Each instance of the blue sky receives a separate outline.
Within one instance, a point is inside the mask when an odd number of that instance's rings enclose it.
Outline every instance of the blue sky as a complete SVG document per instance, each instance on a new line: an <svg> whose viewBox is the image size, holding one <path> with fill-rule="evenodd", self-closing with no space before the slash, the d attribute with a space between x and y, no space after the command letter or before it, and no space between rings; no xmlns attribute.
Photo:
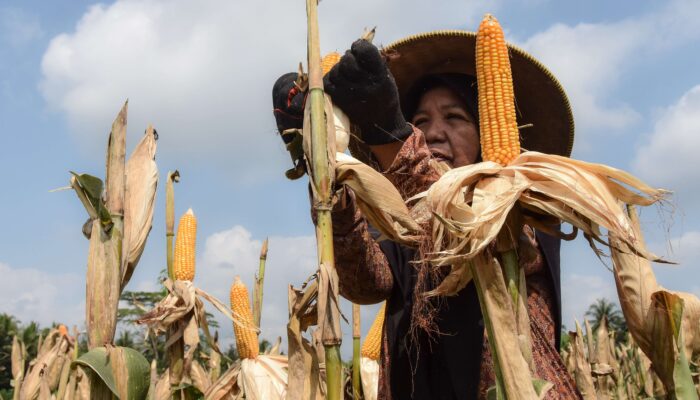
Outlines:
<svg viewBox="0 0 700 400"><path fill-rule="evenodd" d="M26 322L82 324L84 309L84 276L88 243L79 232L86 215L72 191L48 192L67 184L70 170L103 176L106 140L111 122L125 100L129 99L128 152L132 149L149 121L160 133L157 160L163 183L167 170L179 169L183 180L175 188L177 215L192 207L199 218L197 284L223 299L236 273L250 284L262 239L271 237L262 330L266 338L284 335L287 283L299 284L313 271L315 253L305 181L287 182L283 174L290 160L275 133L269 97L273 81L305 59L305 3L285 1L118 1L111 3L1 0L0 5L0 168L4 182L0 202L0 312L11 312ZM645 210L641 216L651 248L681 264L654 268L663 286L700 294L700 274L696 261L700 253L700 113L700 30L695 22L700 14L700 1L604 1L572 2L536 0L478 2L445 0L440 2L389 0L380 2L324 0L320 5L322 51L343 50L368 26L378 26L375 43L387 44L406 35L437 29L475 29L484 12L494 13L505 27L507 39L529 50L556 74L571 98L577 126L573 157L631 171L651 184L676 191L666 208ZM597 297L616 298L612 276L581 239L565 244L562 252L563 318L569 327ZM164 267L164 185L160 183L153 229L129 290L154 289L158 271ZM221 317L223 341L231 341L232 329ZM368 329L376 306L363 311L363 326Z"/></svg>

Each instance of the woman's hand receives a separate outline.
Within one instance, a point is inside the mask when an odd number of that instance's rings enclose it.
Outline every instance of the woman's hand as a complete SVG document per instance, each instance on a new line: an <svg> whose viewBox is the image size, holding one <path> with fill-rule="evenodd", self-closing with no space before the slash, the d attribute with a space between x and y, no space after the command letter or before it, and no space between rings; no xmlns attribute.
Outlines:
<svg viewBox="0 0 700 400"><path fill-rule="evenodd" d="M351 122L360 128L362 139L367 145L383 145L403 140L412 133L412 128L405 120L400 110L398 90L393 77L389 71L385 61L376 46L364 39L360 39L352 44L352 46L324 78L324 90L331 96L333 103L347 114Z"/></svg>

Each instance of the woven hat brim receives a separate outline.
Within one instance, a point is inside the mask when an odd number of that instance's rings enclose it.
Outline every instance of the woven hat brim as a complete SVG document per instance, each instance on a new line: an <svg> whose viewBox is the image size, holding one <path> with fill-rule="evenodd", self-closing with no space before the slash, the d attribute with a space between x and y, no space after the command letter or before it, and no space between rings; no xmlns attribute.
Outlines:
<svg viewBox="0 0 700 400"><path fill-rule="evenodd" d="M532 124L532 127L520 129L522 149L570 157L574 140L574 118L568 98L562 86L550 71L531 55L516 46L508 44L512 71L518 126ZM417 80L426 75L440 73L462 73L476 76L475 57L476 33L459 30L441 30L409 36L388 45L384 50L395 55L390 58L389 67L396 81L402 104L406 104L406 94ZM368 148L358 143L351 143L351 150L356 157L364 160L368 159Z"/></svg>

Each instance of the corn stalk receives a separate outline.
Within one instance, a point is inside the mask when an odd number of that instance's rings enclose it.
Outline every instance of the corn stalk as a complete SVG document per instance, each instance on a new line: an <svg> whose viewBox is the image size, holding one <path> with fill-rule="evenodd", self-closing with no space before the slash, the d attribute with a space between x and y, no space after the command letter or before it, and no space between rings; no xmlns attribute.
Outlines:
<svg viewBox="0 0 700 400"><path fill-rule="evenodd" d="M174 247L173 240L175 232L174 183L179 182L180 176L179 171L175 170L174 172L168 172L166 183L166 254L167 270L169 279L175 280L173 263L174 255ZM169 381L172 387L176 387L180 385L184 374L184 340L181 336L167 348L169 364ZM174 324L167 329L166 341L169 342L171 337L177 334L179 328L178 324ZM180 391L180 397L184 396L184 391Z"/></svg>
<svg viewBox="0 0 700 400"><path fill-rule="evenodd" d="M328 400L340 400L342 391L342 367L340 353L341 338L338 301L338 281L335 269L332 229L331 210L332 206L331 199L332 179L334 171L329 158L329 148L322 75L318 25L317 0L306 0L308 36L309 91L306 109L310 112L309 118L311 134L307 140L311 140L310 153L310 174L312 178L313 199L314 207L317 212L316 232L319 263L319 324L322 334L322 340L325 350L327 395Z"/></svg>
<svg viewBox="0 0 700 400"><path fill-rule="evenodd" d="M174 281L173 264L173 248L174 226L174 183L179 181L180 176L179 171L175 170L174 172L168 172L166 183L166 254L168 278Z"/></svg>
<svg viewBox="0 0 700 400"><path fill-rule="evenodd" d="M91 200L90 207L86 206L91 217L98 216L92 219L86 283L86 319L88 338L88 345L90 349L112 343L116 329L118 304L121 290L121 272L125 183L126 126L128 102L126 102L113 123L108 144L105 186L106 190L104 206L99 198ZM84 186L76 176L72 181L72 185L85 205ZM109 222L99 216L104 214L105 210L108 214Z"/></svg>
<svg viewBox="0 0 700 400"><path fill-rule="evenodd" d="M126 102L113 122L108 141L105 180L86 174L72 173L71 186L86 210L90 218L83 228L83 233L90 239L86 278L86 320L89 350L93 351L111 349L116 329L118 304L122 289L128 282L140 258L152 226L153 208L158 177L155 160L157 133L150 125L126 163L126 133L128 102ZM89 377L89 388L91 399L111 398L116 389L105 387L105 375L86 372ZM63 393L68 392L71 372L67 370L61 379L61 371L56 367L52 375L53 379L47 388L51 390L58 389ZM107 362L115 374L123 376L136 370L132 362L123 363L111 356ZM69 357L62 357L66 363Z"/></svg>
<svg viewBox="0 0 700 400"><path fill-rule="evenodd" d="M175 218L174 213L174 183L179 181L180 176L177 170L173 172L168 172L166 183L166 259L167 271L169 279L174 280L173 259L173 254L174 222ZM181 338L167 348L168 355L170 380L173 386L177 386L182 378L184 358L183 343ZM169 327L167 335L167 340L176 333L178 327Z"/></svg>
<svg viewBox="0 0 700 400"><path fill-rule="evenodd" d="M260 328L262 303L266 261L268 250L268 240L266 237L261 249L259 261L259 270L255 277L255 283L253 291L253 319L255 325L258 329Z"/></svg>
<svg viewBox="0 0 700 400"><path fill-rule="evenodd" d="M353 400L361 400L360 358L360 340L361 336L360 313L360 305L352 303L353 331L353 347L352 374Z"/></svg>

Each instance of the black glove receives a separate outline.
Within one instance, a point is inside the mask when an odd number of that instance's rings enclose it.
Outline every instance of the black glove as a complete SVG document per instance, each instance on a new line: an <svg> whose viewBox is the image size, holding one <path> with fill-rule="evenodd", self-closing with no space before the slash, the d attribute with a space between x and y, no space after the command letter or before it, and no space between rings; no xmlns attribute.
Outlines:
<svg viewBox="0 0 700 400"><path fill-rule="evenodd" d="M352 123L360 128L363 141L369 145L378 145L390 143L405 139L412 133L412 128L405 120L400 109L398 90L394 79L377 47L365 40L361 39L353 43L350 50L345 53L337 64L324 76L324 90L331 96L333 103L346 113Z"/></svg>
<svg viewBox="0 0 700 400"><path fill-rule="evenodd" d="M305 167L303 150L302 137L299 130L303 129L303 117L304 101L306 93L296 83L298 77L297 73L292 72L283 75L275 82L272 92L274 114L278 131L281 136L292 159L294 167L285 173L289 179L299 179L305 172Z"/></svg>
<svg viewBox="0 0 700 400"><path fill-rule="evenodd" d="M273 86L272 95L274 111L273 111L276 121L277 128L285 143L288 144L294 139L294 135L284 135L283 132L289 129L301 129L303 125L303 113L305 93L296 84L298 74L294 72L290 72L279 77Z"/></svg>

